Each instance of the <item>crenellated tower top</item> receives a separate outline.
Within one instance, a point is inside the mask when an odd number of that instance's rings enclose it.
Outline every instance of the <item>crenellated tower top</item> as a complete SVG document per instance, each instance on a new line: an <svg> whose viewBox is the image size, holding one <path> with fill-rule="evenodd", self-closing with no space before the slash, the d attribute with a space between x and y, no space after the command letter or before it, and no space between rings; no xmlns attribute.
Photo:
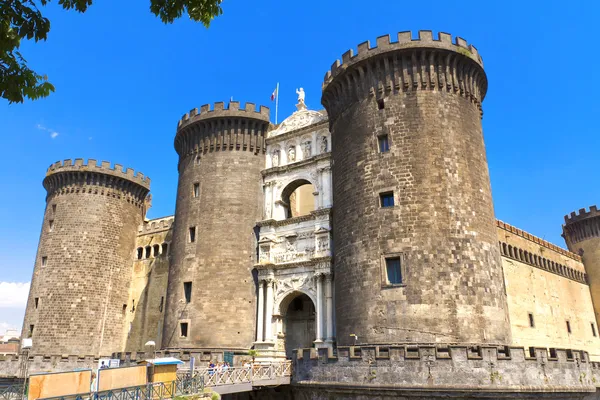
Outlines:
<svg viewBox="0 0 600 400"><path fill-rule="evenodd" d="M150 188L150 179L140 172L136 172L130 168L123 168L123 166L115 163L113 167L109 161L102 161L99 166L97 160L93 159L86 160L79 158L74 160L68 159L62 161L58 161L50 165L46 173L46 178L54 174L68 172L92 172L112 176L118 178L125 179L138 184L148 189Z"/></svg>
<svg viewBox="0 0 600 400"><path fill-rule="evenodd" d="M184 115L178 123L175 141L175 148L181 158L191 154L200 154L211 151L220 150L245 150L259 152L264 152L264 140L270 124L268 107L261 106L257 109L254 103L246 103L242 109L238 101L231 101L227 108L223 102L215 102L213 108L208 104L202 106L199 111L196 107Z"/></svg>
<svg viewBox="0 0 600 400"><path fill-rule="evenodd" d="M421 90L435 90L451 92L467 98L481 110L481 103L487 91L487 80L483 67L483 61L476 48L458 36L453 42L451 34L439 33L435 40L432 31L418 31L418 39L413 39L410 31L398 33L396 42L388 35L377 37L376 46L371 47L369 40L359 44L355 55L352 49L342 55L342 61L336 60L324 77L322 102L333 120L351 103L368 96L384 97L390 93L407 92Z"/></svg>
<svg viewBox="0 0 600 400"><path fill-rule="evenodd" d="M563 226L563 235L570 249L576 243L593 238L600 238L600 212L595 205L589 207L589 212L584 207L577 212L573 212L564 216L565 223Z"/></svg>

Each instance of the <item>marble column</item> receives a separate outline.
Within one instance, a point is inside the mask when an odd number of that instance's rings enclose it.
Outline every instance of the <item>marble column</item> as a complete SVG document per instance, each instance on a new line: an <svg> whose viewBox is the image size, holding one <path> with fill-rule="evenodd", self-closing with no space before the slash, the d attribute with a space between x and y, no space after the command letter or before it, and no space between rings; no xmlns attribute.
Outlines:
<svg viewBox="0 0 600 400"><path fill-rule="evenodd" d="M325 291L326 313L326 319L327 327L326 342L332 343L334 339L333 328L333 310L332 287L332 274L325 274Z"/></svg>
<svg viewBox="0 0 600 400"><path fill-rule="evenodd" d="M322 191L323 202L322 206L327 208L332 206L332 196L331 173L331 167L326 167L328 168L323 168L322 173L322 187L321 191Z"/></svg>
<svg viewBox="0 0 600 400"><path fill-rule="evenodd" d="M315 343L319 344L323 342L323 314L322 310L323 310L322 300L323 296L322 279L322 274L320 273L315 274L317 292L316 297L316 338Z"/></svg>
<svg viewBox="0 0 600 400"><path fill-rule="evenodd" d="M269 278L266 282L266 299L265 322L265 333L264 342L273 342L272 326L273 312L273 305L274 301L273 296L273 288L274 280Z"/></svg>
<svg viewBox="0 0 600 400"><path fill-rule="evenodd" d="M264 313L264 286L265 282L262 280L259 281L258 298L258 302L257 325L257 333L256 342L263 342Z"/></svg>

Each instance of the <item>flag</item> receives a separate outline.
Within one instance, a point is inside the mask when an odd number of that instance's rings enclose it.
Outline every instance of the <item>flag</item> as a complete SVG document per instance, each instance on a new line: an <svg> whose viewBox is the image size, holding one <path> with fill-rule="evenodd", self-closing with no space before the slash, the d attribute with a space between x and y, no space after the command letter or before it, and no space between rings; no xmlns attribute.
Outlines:
<svg viewBox="0 0 600 400"><path fill-rule="evenodd" d="M278 95L278 91L277 86L271 95L271 98L270 96L271 101L274 101Z"/></svg>

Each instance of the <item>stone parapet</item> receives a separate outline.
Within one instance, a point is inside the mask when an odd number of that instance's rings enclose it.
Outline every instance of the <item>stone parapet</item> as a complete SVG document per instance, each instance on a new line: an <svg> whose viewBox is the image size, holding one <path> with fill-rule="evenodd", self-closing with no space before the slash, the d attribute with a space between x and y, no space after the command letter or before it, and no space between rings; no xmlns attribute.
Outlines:
<svg viewBox="0 0 600 400"><path fill-rule="evenodd" d="M330 391L343 388L352 388L359 394L365 395L372 390L391 390L397 395L423 391L439 391L447 397L456 397L453 392L470 393L558 393L594 393L600 377L596 364L589 362L588 352L578 350L512 347L432 345L412 345L406 345L337 347L337 353L329 349L301 349L294 352L294 383L300 387L323 387Z"/></svg>
<svg viewBox="0 0 600 400"><path fill-rule="evenodd" d="M96 159L85 160L80 158L74 160L68 159L51 164L46 173L46 177L59 173L72 172L91 172L110 176L127 180L142 186L148 190L150 187L150 178L146 177L140 172L136 172L130 168L123 168L123 166L119 164L115 164L112 167L110 162L103 160L99 166Z"/></svg>
<svg viewBox="0 0 600 400"><path fill-rule="evenodd" d="M598 211L597 206L589 206L589 212L584 208L580 209L578 213L574 212L564 217L565 223L563 226L563 235L569 247L571 247L575 244L586 240L600 237L600 211Z"/></svg>
<svg viewBox="0 0 600 400"><path fill-rule="evenodd" d="M174 222L174 216L166 216L168 217L159 218L147 221L140 225L138 229L138 236L146 235L160 232L171 229Z"/></svg>
<svg viewBox="0 0 600 400"><path fill-rule="evenodd" d="M236 101L231 101L226 109L224 102L216 102L211 110L211 104L206 104L200 107L200 111L198 108L191 109L189 113L184 114L180 121L178 123L178 129L182 128L187 125L196 121L217 118L227 118L236 117L258 119L269 122L270 111L268 107L260 105L257 111L255 103L245 103L244 107L240 109L240 102Z"/></svg>

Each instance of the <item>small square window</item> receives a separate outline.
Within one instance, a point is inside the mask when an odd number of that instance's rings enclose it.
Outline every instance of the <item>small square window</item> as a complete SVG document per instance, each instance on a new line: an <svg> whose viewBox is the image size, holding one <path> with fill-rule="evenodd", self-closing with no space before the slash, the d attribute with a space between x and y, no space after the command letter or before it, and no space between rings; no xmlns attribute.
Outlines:
<svg viewBox="0 0 600 400"><path fill-rule="evenodd" d="M200 193L200 184L198 183L194 183L193 186L193 196L194 198L198 198Z"/></svg>
<svg viewBox="0 0 600 400"><path fill-rule="evenodd" d="M379 152L382 153L388 152L390 150L389 139L388 135L380 135L382 136L378 136L378 140Z"/></svg>
<svg viewBox="0 0 600 400"><path fill-rule="evenodd" d="M191 302L192 288L192 282L184 282L184 292L186 304Z"/></svg>
<svg viewBox="0 0 600 400"><path fill-rule="evenodd" d="M46 267L47 263L47 257L45 256L41 258L41 265L42 267Z"/></svg>
<svg viewBox="0 0 600 400"><path fill-rule="evenodd" d="M393 192L389 192L385 193L381 193L380 196L380 205L382 208L385 207L393 207L394 205L394 199Z"/></svg>
<svg viewBox="0 0 600 400"><path fill-rule="evenodd" d="M533 314L532 313L528 313L529 323L530 327L534 328L535 327L535 323Z"/></svg>
<svg viewBox="0 0 600 400"><path fill-rule="evenodd" d="M196 238L196 227L190 227L189 230L189 241L190 243L194 243Z"/></svg>
<svg viewBox="0 0 600 400"><path fill-rule="evenodd" d="M49 228L49 232L52 232L54 227L54 220L49 220L49 225L48 223Z"/></svg>
<svg viewBox="0 0 600 400"><path fill-rule="evenodd" d="M570 322L571 321L566 321L567 331L570 335L572 332Z"/></svg>
<svg viewBox="0 0 600 400"><path fill-rule="evenodd" d="M186 322L181 322L180 325L180 336L185 338L188 337L188 323Z"/></svg>
<svg viewBox="0 0 600 400"><path fill-rule="evenodd" d="M385 258L386 270L386 275L388 284L402 284L402 279L401 262L400 257L395 257L391 258Z"/></svg>
<svg viewBox="0 0 600 400"><path fill-rule="evenodd" d="M592 333L594 337L598 337L597 336L596 328L594 323L591 323L591 327Z"/></svg>

